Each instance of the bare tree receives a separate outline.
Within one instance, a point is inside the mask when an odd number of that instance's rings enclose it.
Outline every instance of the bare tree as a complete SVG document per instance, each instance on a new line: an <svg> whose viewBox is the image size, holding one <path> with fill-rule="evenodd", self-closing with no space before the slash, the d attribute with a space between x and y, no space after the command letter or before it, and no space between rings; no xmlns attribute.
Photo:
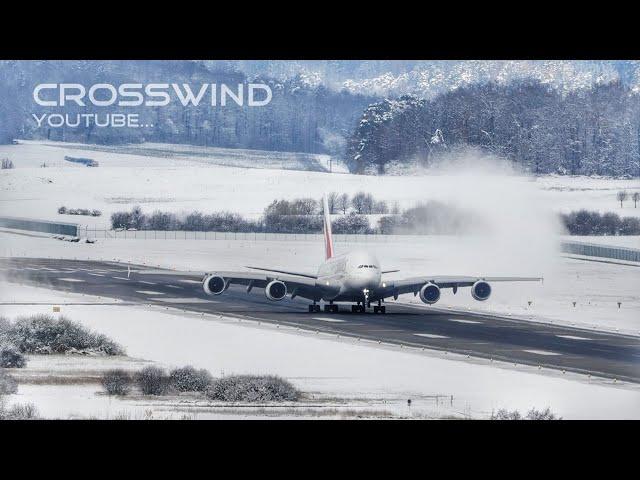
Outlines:
<svg viewBox="0 0 640 480"><path fill-rule="evenodd" d="M632 194L632 198L634 202L634 208L637 208L637 204L640 199L640 194L639 192L635 192Z"/></svg>
<svg viewBox="0 0 640 480"><path fill-rule="evenodd" d="M374 204L373 212L377 214L385 214L389 213L389 210L387 202L383 200L379 201L375 201Z"/></svg>
<svg viewBox="0 0 640 480"><path fill-rule="evenodd" d="M14 166L13 162L9 159L7 158L3 158L1 162L1 169L13 169L14 167Z"/></svg>
<svg viewBox="0 0 640 480"><path fill-rule="evenodd" d="M337 197L337 208L341 210L343 214L346 214L346 212L349 206L350 201L348 194L344 193Z"/></svg>
<svg viewBox="0 0 640 480"><path fill-rule="evenodd" d="M357 214L364 214L367 204L367 194L364 192L357 192L351 200L351 204Z"/></svg>
<svg viewBox="0 0 640 480"><path fill-rule="evenodd" d="M334 214L336 213L339 194L336 192L331 192L330 194L329 192L327 199L328 203L329 211L330 214Z"/></svg>
<svg viewBox="0 0 640 480"><path fill-rule="evenodd" d="M619 191L616 197L619 202L620 200L621 207L621 209L623 205L623 201L627 200L628 196L628 193L625 191Z"/></svg>

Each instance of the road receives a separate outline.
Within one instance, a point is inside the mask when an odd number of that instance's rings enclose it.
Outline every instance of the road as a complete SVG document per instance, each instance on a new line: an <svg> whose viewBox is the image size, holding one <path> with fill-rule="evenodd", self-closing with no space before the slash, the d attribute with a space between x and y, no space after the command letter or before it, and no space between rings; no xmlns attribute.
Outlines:
<svg viewBox="0 0 640 480"><path fill-rule="evenodd" d="M381 342L457 353L477 357L563 370L631 382L640 383L640 337L629 336L484 314L455 312L424 306L387 302L387 314L353 314L347 304L339 314L308 313L306 300L300 299L270 302L258 288L247 294L244 287L232 285L223 295L211 297L204 294L198 278L181 277L168 274L143 275L133 272L128 278L126 265L110 262L25 258L0 259L0 271L9 280L53 289L113 298L135 303L169 306L190 311L239 317ZM132 270L148 268L143 266L131 266Z"/></svg>

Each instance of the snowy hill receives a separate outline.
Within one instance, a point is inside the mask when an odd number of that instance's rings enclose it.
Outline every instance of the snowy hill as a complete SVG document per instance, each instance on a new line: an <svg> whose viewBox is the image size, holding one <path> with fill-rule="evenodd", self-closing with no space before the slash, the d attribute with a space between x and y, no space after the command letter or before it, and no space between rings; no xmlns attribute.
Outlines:
<svg viewBox="0 0 640 480"><path fill-rule="evenodd" d="M218 68L222 62L228 68L233 68L251 75L265 74L282 79L298 76L311 85L323 84L337 90L344 89L350 92L389 97L395 97L405 94L413 94L426 99L461 86L491 81L504 84L514 80L533 79L565 91L570 91L620 79L627 86L640 90L640 61L581 61L571 60L483 61L477 60L455 61L415 61L373 60L325 61L321 60L299 61L264 61L242 61L208 62L211 68Z"/></svg>

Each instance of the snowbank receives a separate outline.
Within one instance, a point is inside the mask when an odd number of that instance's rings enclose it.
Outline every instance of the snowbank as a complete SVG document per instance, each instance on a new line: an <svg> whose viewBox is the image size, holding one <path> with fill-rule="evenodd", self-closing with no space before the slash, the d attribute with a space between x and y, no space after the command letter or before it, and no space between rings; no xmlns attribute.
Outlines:
<svg viewBox="0 0 640 480"><path fill-rule="evenodd" d="M269 373L283 376L317 399L345 398L348 402L369 408L389 410L397 414L423 417L464 416L483 418L499 408L526 410L532 407L543 408L547 406L565 418L640 418L640 388L636 385L624 385L551 371L539 371L532 367L507 365L443 354L369 345L346 338L339 340L326 336L213 316L201 316L138 306L110 305L63 305L61 313L111 337L124 345L131 357L156 361L166 366L192 364L198 368L207 368L215 375L238 373ZM55 389L42 386L22 385L12 401L34 401L43 414L65 418L70 414L79 412L86 416L102 416L130 408L96 395L97 386ZM87 302L87 296L53 292L33 287L3 285L0 289L0 315L11 317L21 314L51 311L51 305L26 305L6 304L7 299L21 300L46 299L60 303ZM411 413L407 408L406 401L410 398L412 402Z"/></svg>

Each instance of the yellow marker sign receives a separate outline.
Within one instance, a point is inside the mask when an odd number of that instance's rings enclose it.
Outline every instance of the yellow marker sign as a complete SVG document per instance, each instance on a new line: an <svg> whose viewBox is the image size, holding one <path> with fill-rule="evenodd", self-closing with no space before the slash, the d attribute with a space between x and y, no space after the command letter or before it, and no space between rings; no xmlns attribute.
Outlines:
<svg viewBox="0 0 640 480"><path fill-rule="evenodd" d="M60 306L53 306L53 312L56 313L60 312Z"/></svg>

